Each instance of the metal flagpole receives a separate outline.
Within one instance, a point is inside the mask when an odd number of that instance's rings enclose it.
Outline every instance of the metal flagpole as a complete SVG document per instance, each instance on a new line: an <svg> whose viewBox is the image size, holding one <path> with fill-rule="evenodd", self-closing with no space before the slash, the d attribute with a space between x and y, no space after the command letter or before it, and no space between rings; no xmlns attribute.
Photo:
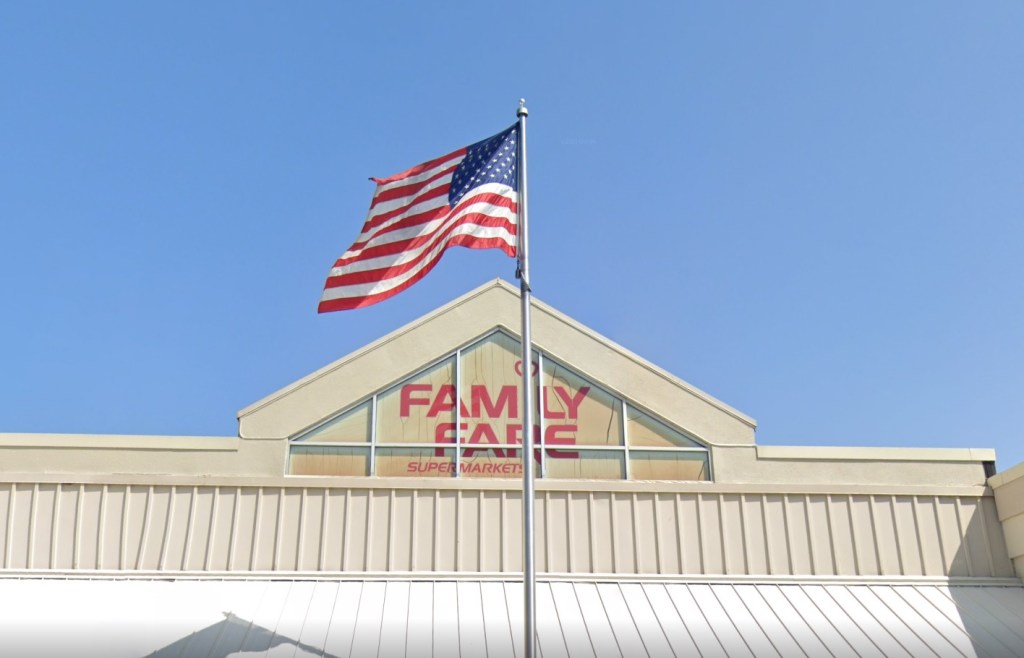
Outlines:
<svg viewBox="0 0 1024 658"><path fill-rule="evenodd" d="M523 448L522 452L523 474L522 508L523 528L524 658L534 658L536 646L534 525L534 451L531 318L530 314L531 294L528 265L526 133L526 121L528 114L524 99L520 99L517 112L519 137L518 144L518 265L517 275L520 281L522 317L522 353L521 364L523 388Z"/></svg>

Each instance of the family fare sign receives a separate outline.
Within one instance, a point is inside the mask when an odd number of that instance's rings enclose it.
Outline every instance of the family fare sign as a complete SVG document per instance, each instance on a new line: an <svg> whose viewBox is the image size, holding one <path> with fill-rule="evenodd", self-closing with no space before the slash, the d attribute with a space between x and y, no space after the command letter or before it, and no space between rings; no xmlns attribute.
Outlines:
<svg viewBox="0 0 1024 658"><path fill-rule="evenodd" d="M449 384L409 383L400 388L399 418L403 421L415 419L432 434L434 443L448 447L458 442L464 448L460 462L460 473L480 475L515 475L523 472L517 447L522 444L521 401L520 387L514 384L496 385L474 384L464 387L463 399L457 399L456 386ZM592 387L584 385L576 387L553 383L538 387L538 396L546 455L554 459L579 459L579 451L550 448L550 446L576 446L582 411ZM449 473L455 470L454 462L425 459L408 463L406 472L426 474ZM535 442L540 443L541 423L533 427ZM434 457L442 458L446 456L445 448L434 449ZM539 449L534 458L540 461ZM520 370L518 361L515 370Z"/></svg>

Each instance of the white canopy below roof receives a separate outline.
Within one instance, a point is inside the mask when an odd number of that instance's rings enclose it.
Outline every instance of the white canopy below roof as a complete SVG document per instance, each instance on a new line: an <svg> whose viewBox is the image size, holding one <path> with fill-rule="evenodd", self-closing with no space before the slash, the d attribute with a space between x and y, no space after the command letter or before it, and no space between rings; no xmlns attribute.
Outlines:
<svg viewBox="0 0 1024 658"><path fill-rule="evenodd" d="M4 656L137 656L226 658L230 656L521 656L522 591L519 582L504 580L335 580L201 579L187 580L14 578L0 579L0 635ZM541 656L824 656L953 656L1024 655L1024 587L1010 582L984 585L918 581L864 582L793 581L591 582L577 580L541 582L538 586L538 637Z"/></svg>

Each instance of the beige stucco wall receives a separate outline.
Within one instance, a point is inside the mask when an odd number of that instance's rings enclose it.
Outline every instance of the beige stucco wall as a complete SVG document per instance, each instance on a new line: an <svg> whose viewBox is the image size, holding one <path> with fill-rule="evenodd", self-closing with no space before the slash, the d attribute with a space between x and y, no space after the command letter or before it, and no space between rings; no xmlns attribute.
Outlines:
<svg viewBox="0 0 1024 658"><path fill-rule="evenodd" d="M176 475L188 477L234 476L282 478L286 471L288 440L226 437L189 437L27 434L0 434L0 474L139 475ZM854 448L753 446L713 446L711 450L714 481L721 484L777 485L983 486L986 482L984 466L996 458L992 450L952 449ZM422 481L444 484L444 479Z"/></svg>
<svg viewBox="0 0 1024 658"><path fill-rule="evenodd" d="M994 492L999 518L1002 523L1009 556L1012 560L1018 577L1024 578L1024 464L1020 464L1004 472L995 475L988 481Z"/></svg>
<svg viewBox="0 0 1024 658"><path fill-rule="evenodd" d="M819 447L798 446L717 446L711 449L716 481L724 483L775 484L785 483L822 485L839 484L865 484L982 486L986 483L985 462L995 462L995 453L991 450L967 449L880 448Z"/></svg>
<svg viewBox="0 0 1024 658"><path fill-rule="evenodd" d="M206 476L232 475L251 476L279 476L284 473L287 450L286 442L219 437L38 434L0 434L0 473L79 474L138 474Z"/></svg>

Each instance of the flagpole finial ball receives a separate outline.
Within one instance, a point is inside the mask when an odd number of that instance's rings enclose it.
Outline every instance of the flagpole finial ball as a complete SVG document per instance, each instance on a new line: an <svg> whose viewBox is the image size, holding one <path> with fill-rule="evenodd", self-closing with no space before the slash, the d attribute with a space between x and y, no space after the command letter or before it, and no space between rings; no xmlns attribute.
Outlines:
<svg viewBox="0 0 1024 658"><path fill-rule="evenodd" d="M519 99L519 106L517 112L517 116L528 116L528 110L525 105L525 99Z"/></svg>

